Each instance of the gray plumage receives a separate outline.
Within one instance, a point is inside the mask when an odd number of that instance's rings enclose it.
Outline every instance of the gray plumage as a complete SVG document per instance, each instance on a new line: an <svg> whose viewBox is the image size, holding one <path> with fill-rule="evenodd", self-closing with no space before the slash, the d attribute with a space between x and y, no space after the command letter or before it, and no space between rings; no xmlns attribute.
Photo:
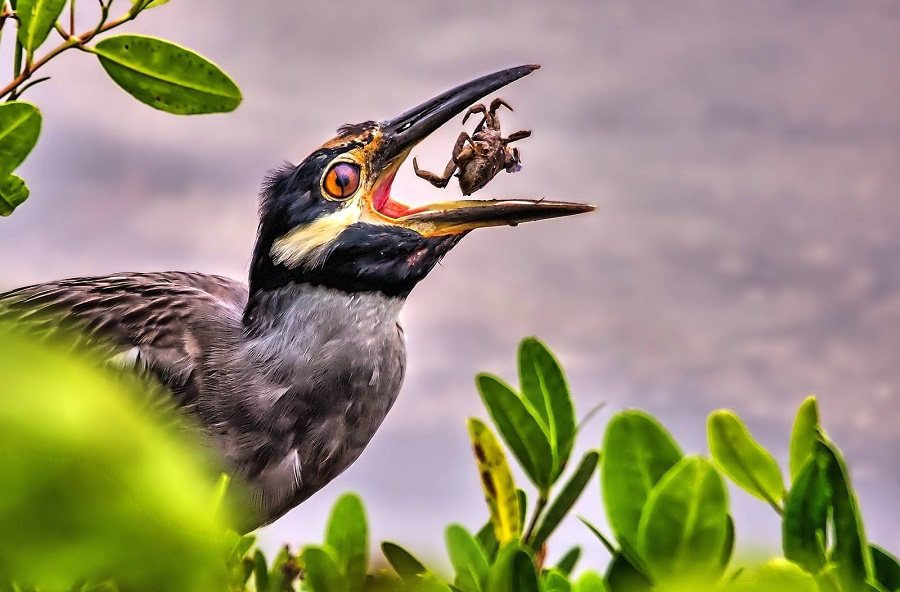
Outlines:
<svg viewBox="0 0 900 592"><path fill-rule="evenodd" d="M68 324L78 327L97 339L90 343L111 345L104 353L120 361L140 366L161 381L206 430L232 470L250 485L251 505L245 529L271 522L318 490L349 466L361 453L394 403L403 378L405 355L403 335L398 320L403 300L372 292L351 293L299 283L258 293L248 304L248 288L238 282L212 275L172 272L71 279L19 289L0 296L0 316L44 335Z"/></svg>

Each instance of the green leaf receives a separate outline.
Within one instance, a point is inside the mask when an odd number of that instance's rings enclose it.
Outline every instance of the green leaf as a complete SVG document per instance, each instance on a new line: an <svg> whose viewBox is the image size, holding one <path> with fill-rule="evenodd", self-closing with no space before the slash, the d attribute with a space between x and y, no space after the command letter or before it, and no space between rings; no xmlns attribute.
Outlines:
<svg viewBox="0 0 900 592"><path fill-rule="evenodd" d="M793 427L790 445L790 470L792 480L796 480L806 460L812 455L819 432L819 418L816 397L810 396L800 405Z"/></svg>
<svg viewBox="0 0 900 592"><path fill-rule="evenodd" d="M648 576L643 573L622 553L617 553L612 560L607 568L606 581L610 592L653 592L653 585Z"/></svg>
<svg viewBox="0 0 900 592"><path fill-rule="evenodd" d="M492 563L496 557L499 550L499 543L497 540L492 520L488 520L478 532L476 535L477 540L485 551L490 562Z"/></svg>
<svg viewBox="0 0 900 592"><path fill-rule="evenodd" d="M809 458L795 478L793 486L786 500L782 529L782 541L784 557L798 564L810 573L816 573L825 567L826 559L825 555L827 524L831 503L831 489L827 473L828 458L819 452Z"/></svg>
<svg viewBox="0 0 900 592"><path fill-rule="evenodd" d="M539 592L539 583L534 561L528 553L516 544L512 544L501 549L496 562L492 567L488 577L487 592Z"/></svg>
<svg viewBox="0 0 900 592"><path fill-rule="evenodd" d="M415 584L406 588L401 588L397 591L402 590L405 592L454 592L449 585L441 580L434 574L429 572L421 575Z"/></svg>
<svg viewBox="0 0 900 592"><path fill-rule="evenodd" d="M727 517L725 542L722 548L722 552L720 556L720 572L724 572L727 568L729 564L734 551L735 543L735 531L734 522L730 513Z"/></svg>
<svg viewBox="0 0 900 592"><path fill-rule="evenodd" d="M143 103L160 110L176 114L196 114L232 111L241 103L241 94L234 82L212 62L188 49L157 38L133 35L121 35L102 40L94 48L104 69L115 82L127 92Z"/></svg>
<svg viewBox="0 0 900 592"><path fill-rule="evenodd" d="M386 541L381 544L382 552L388 562L405 582L414 582L418 580L420 576L426 573L427 569L423 564L404 548L392 542Z"/></svg>
<svg viewBox="0 0 900 592"><path fill-rule="evenodd" d="M517 488L517 496L519 511L519 524L525 524L528 505L527 502L527 495L525 491L521 488Z"/></svg>
<svg viewBox="0 0 900 592"><path fill-rule="evenodd" d="M670 436L655 419L639 411L624 411L613 417L607 427L603 448L603 456L601 464L601 482L604 501L609 522L618 540L626 539L634 545L636 541L640 516L651 490L663 475L682 458L682 454Z"/></svg>
<svg viewBox="0 0 900 592"><path fill-rule="evenodd" d="M550 505L529 544L535 550L539 549L546 541L562 520L569 512L583 491L596 470L600 455L597 451L589 451L583 458L576 471L560 493Z"/></svg>
<svg viewBox="0 0 900 592"><path fill-rule="evenodd" d="M540 579L540 592L571 592L572 587L566 575L554 569L546 570Z"/></svg>
<svg viewBox="0 0 900 592"><path fill-rule="evenodd" d="M735 589L740 592L820 592L814 578L809 574L803 571L799 566L784 559L777 558L769 561L762 565L751 573L743 575L738 581Z"/></svg>
<svg viewBox="0 0 900 592"><path fill-rule="evenodd" d="M594 525L585 518L579 515L578 518L591 532L601 543L610 554L614 556L619 551L611 541Z"/></svg>
<svg viewBox="0 0 900 592"><path fill-rule="evenodd" d="M142 10L146 10L152 8L165 4L169 2L169 0L151 0L147 5L142 8ZM146 0L132 0L132 5L137 5L141 3L146 2Z"/></svg>
<svg viewBox="0 0 900 592"><path fill-rule="evenodd" d="M19 20L18 40L27 52L32 53L45 41L66 4L67 0L18 0L16 7L16 14Z"/></svg>
<svg viewBox="0 0 900 592"><path fill-rule="evenodd" d="M529 401L549 433L551 445L555 453L556 463L552 477L553 482L561 474L569 458L574 441L576 427L574 407L562 368L547 347L535 338L527 338L521 342L518 354L518 363L523 397Z"/></svg>
<svg viewBox="0 0 900 592"><path fill-rule="evenodd" d="M337 563L326 548L312 546L304 549L302 553L304 584L313 592L346 592L350 590L349 583L344 577Z"/></svg>
<svg viewBox="0 0 900 592"><path fill-rule="evenodd" d="M40 112L34 105L25 102L14 101L0 104L0 178L7 178L25 159L34 147L40 134L42 117Z"/></svg>
<svg viewBox="0 0 900 592"><path fill-rule="evenodd" d="M24 180L15 175L9 175L6 179L0 182L0 216L9 216L15 209L19 205L25 201L30 195L30 191L25 184Z"/></svg>
<svg viewBox="0 0 900 592"><path fill-rule="evenodd" d="M109 369L61 335L43 342L27 337L22 329L0 322L0 373L4 388L0 401L0 568L0 579L28 582L37 590L71 590L78 581L116 581L123 590L149 590L164 584L166 590L223 590L227 576L224 562L231 548L224 536L229 519L212 508L217 494L215 461L197 442L198 434L170 409L154 408L154 394L132 377Z"/></svg>
<svg viewBox="0 0 900 592"><path fill-rule="evenodd" d="M268 590L268 569L265 556L260 549L256 549L253 556L254 572L255 587L257 591L264 592Z"/></svg>
<svg viewBox="0 0 900 592"><path fill-rule="evenodd" d="M573 592L607 592L608 590L605 582L600 574L594 571L589 570L582 573L573 588Z"/></svg>
<svg viewBox="0 0 900 592"><path fill-rule="evenodd" d="M527 404L510 387L494 376L481 373L476 379L479 392L499 431L532 482L542 491L548 490L551 484L554 467L553 451L548 436Z"/></svg>
<svg viewBox="0 0 900 592"><path fill-rule="evenodd" d="M845 592L852 592L863 589L866 582L872 575L871 559L869 553L857 500L852 488L844 461L837 449L830 443L820 439L816 449L827 458L827 472L831 490L833 531L835 540L831 558L837 565L837 573Z"/></svg>
<svg viewBox="0 0 900 592"><path fill-rule="evenodd" d="M228 535L233 542L233 546L229 556L236 558L242 558L247 554L256 542L256 535L245 535L241 536L230 530Z"/></svg>
<svg viewBox="0 0 900 592"><path fill-rule="evenodd" d="M708 425L710 451L718 467L738 485L751 494L776 507L784 495L785 490L780 470L771 454L762 447L752 438L739 418L733 412L722 410L710 415Z"/></svg>
<svg viewBox="0 0 900 592"><path fill-rule="evenodd" d="M556 565L556 569L567 576L570 575L581 556L582 552L582 548L579 546L575 546L565 553Z"/></svg>
<svg viewBox="0 0 900 592"><path fill-rule="evenodd" d="M492 431L482 422L475 418L470 418L467 423L477 463L496 538L501 546L520 537L522 526L518 492L503 451Z"/></svg>
<svg viewBox="0 0 900 592"><path fill-rule="evenodd" d="M345 494L338 499L333 508L326 532L326 544L334 551L340 571L345 575L348 585L354 590L362 588L367 573L368 545L367 525L365 511L361 500L356 494Z"/></svg>
<svg viewBox="0 0 900 592"><path fill-rule="evenodd" d="M293 558L287 546L285 544L280 550L272 564L269 570L268 581L268 589L272 592L281 592L286 590L290 590L291 583L289 573L296 573L300 570L289 570L288 565L293 562Z"/></svg>
<svg viewBox="0 0 900 592"><path fill-rule="evenodd" d="M872 559L874 575L876 580L880 584L886 589L892 592L900 589L900 563L898 559L877 545L870 545L870 551Z"/></svg>
<svg viewBox="0 0 900 592"><path fill-rule="evenodd" d="M462 526L454 524L448 527L445 534L446 544L449 556L456 575L455 585L465 592L481 592L484 588L490 567L484 550L477 540Z"/></svg>
<svg viewBox="0 0 900 592"><path fill-rule="evenodd" d="M728 517L726 491L720 476L708 461L697 457L683 459L664 476L652 490L642 514L638 530L637 552L645 561L650 574L656 582L687 580L711 581L722 573L721 560L722 549L726 542Z"/></svg>

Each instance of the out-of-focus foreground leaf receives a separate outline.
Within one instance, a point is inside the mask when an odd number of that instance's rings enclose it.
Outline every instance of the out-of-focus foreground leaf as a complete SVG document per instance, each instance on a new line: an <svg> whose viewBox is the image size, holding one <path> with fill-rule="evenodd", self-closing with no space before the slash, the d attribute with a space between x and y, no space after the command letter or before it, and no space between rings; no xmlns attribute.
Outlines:
<svg viewBox="0 0 900 592"><path fill-rule="evenodd" d="M476 538L460 525L452 524L447 528L445 536L446 544L451 563L456 575L454 585L465 592L482 592L489 570L489 562L484 550Z"/></svg>
<svg viewBox="0 0 900 592"><path fill-rule="evenodd" d="M798 565L783 559L774 559L764 564L751 572L744 574L733 584L724 588L724 592L820 592L813 577L801 569Z"/></svg>
<svg viewBox="0 0 900 592"><path fill-rule="evenodd" d="M147 393L137 382L100 369L96 363L59 344L49 346L15 335L9 326L0 324L0 484L0 525L0 579L48 589L68 589L77 581L115 581L125 588L145 590L222 590L226 558L225 517L211 509L216 493L214 471L190 440L190 430L177 418L146 406Z"/></svg>
<svg viewBox="0 0 900 592"><path fill-rule="evenodd" d="M870 551L872 559L873 568L876 581L886 589L891 591L900 590L900 562L892 555L882 548L875 545L870 545Z"/></svg>
<svg viewBox="0 0 900 592"><path fill-rule="evenodd" d="M304 567L304 574L305 585L313 592L347 592L359 588L351 588L334 558L326 548L312 546L305 549L302 554L302 560Z"/></svg>
<svg viewBox="0 0 900 592"><path fill-rule="evenodd" d="M516 544L511 544L501 550L489 574L486 588L487 592L536 592L540 590L539 581L533 558L521 547Z"/></svg>
<svg viewBox="0 0 900 592"><path fill-rule="evenodd" d="M428 572L427 568L411 553L404 548L397 544L389 541L385 541L380 545L385 558L398 575L406 582L417 582L421 576Z"/></svg>
<svg viewBox="0 0 900 592"><path fill-rule="evenodd" d="M332 510L326 533L326 544L334 551L338 566L343 574L349 587L354 590L362 589L366 577L368 564L368 529L364 507L361 499L356 494L344 494L336 501Z"/></svg>

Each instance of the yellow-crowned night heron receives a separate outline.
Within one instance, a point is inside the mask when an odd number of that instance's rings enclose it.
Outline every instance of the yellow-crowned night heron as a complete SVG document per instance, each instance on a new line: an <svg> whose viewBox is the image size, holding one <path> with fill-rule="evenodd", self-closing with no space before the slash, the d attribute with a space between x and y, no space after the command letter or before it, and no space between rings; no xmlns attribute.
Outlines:
<svg viewBox="0 0 900 592"><path fill-rule="evenodd" d="M46 331L58 326L60 317L73 321L92 338L110 344L118 361L148 371L172 392L178 404L191 412L250 494L241 526L250 529L277 519L344 471L362 452L394 403L404 375L405 351L398 315L408 293L469 230L549 218L590 211L592 206L550 201L455 201L410 208L391 199L390 187L399 166L417 143L476 101L537 68L524 66L493 73L452 89L389 121L342 126L337 135L296 166L285 166L271 173L262 191L258 237L252 257L249 286L221 277L195 273L133 273L71 279L27 287L0 295L1 316Z"/></svg>

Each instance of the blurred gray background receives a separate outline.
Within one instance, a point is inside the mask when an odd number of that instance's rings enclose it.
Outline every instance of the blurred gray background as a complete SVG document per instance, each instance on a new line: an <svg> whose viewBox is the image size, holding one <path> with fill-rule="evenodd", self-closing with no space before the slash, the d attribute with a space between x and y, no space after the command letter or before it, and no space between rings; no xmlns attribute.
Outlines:
<svg viewBox="0 0 900 592"><path fill-rule="evenodd" d="M46 70L54 79L25 94L45 112L44 135L22 171L33 195L12 218L0 221L2 288L61 277L135 270L188 269L245 277L255 231L258 187L267 170L285 160L297 162L346 122L389 118L458 83L504 67L536 61L544 68L500 93L517 111L503 115L504 130L534 129L534 136L520 144L525 169L500 176L477 197L541 197L582 200L601 206L592 216L475 232L411 296L405 311L410 370L398 403L362 459L325 490L261 534L266 546L320 540L327 510L339 492L356 489L369 505L374 540L391 539L438 556L445 522L457 521L475 529L486 516L464 426L466 416L484 415L472 381L476 371L489 370L513 381L516 342L525 335L538 335L555 350L567 369L581 414L600 401L608 406L583 432L581 447L599 446L608 414L635 405L658 415L690 453L705 453L705 418L714 408L732 407L784 463L792 414L806 394L819 395L826 428L846 452L860 494L870 539L900 551L900 434L900 200L900 70L900 2L636 2L625 0L412 3L172 0L123 30L159 35L198 50L224 67L244 90L244 104L233 114L182 119L152 111L117 89L90 55L65 54ZM777 549L779 523L770 508L740 491L731 490L741 550ZM415 177L407 163L394 186L394 198L416 204L455 197L456 185L442 192ZM413 152L425 168L441 170L460 127L457 120ZM585 544L592 564L605 564L603 550L575 520L565 523L551 558L575 541ZM578 508L581 514L604 523L596 481Z"/></svg>

